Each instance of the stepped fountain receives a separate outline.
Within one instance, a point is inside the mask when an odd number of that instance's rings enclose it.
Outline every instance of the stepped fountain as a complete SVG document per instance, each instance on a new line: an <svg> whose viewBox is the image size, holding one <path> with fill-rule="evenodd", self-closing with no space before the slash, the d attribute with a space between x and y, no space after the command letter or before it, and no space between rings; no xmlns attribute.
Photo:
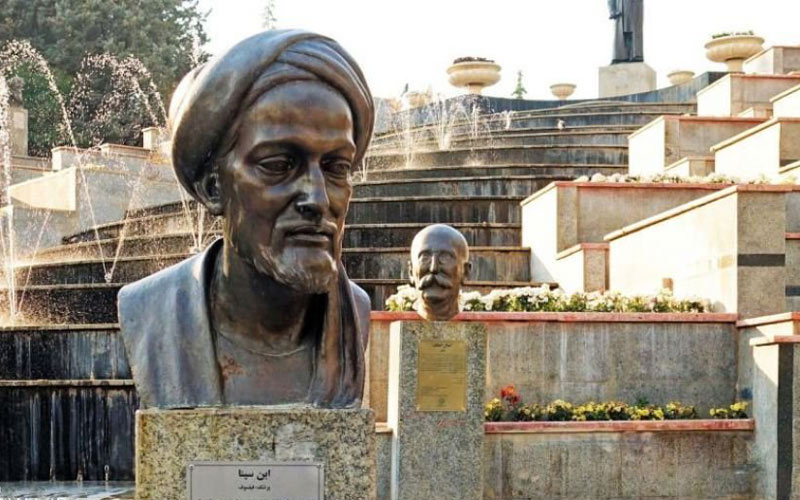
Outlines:
<svg viewBox="0 0 800 500"><path fill-rule="evenodd" d="M704 74L678 87L609 99L571 102L520 100L473 96L437 101L392 115L393 125L375 136L364 171L354 184L341 256L350 278L369 292L373 304L367 402L382 423L391 418L387 399L390 323L417 320L410 312L382 312L386 298L409 279L406 263L413 236L428 223L447 223L462 233L469 244L473 274L463 288L486 295L497 289L547 285L580 292L607 289L613 279L633 295L641 284L687 287L679 272L690 254L694 262L714 262L737 283L704 290L732 290L735 296L714 297L715 313L467 313L447 328L463 328L480 323L489 331L485 388L487 396L514 382L532 403L560 399L636 399L646 390L657 405L679 397L705 413L738 397L751 402L756 419L733 421L498 422L484 425L483 461L503 470L487 469L485 489L499 499L511 491L530 497L590 496L595 486L620 498L651 497L656 486L670 498L707 498L723 490L728 497L754 498L774 443L792 429L764 410L779 407L769 392L791 387L787 339L768 332L795 332L800 321L794 313L759 319L737 318L736 314L767 314L797 303L791 270L800 236L793 218L794 186L730 186L721 183L589 182L588 178L621 180L632 169L691 170L693 161L714 170L714 159L691 157L722 141L721 168L739 168L725 149L752 151L742 130L796 130L790 118L763 127L755 118L696 116L698 95L719 107L714 89L697 92L723 75ZM0 335L0 439L13 453L0 451L0 480L107 480L112 486L133 478L132 415L139 404L116 324L117 288L181 260L219 234L219 222L186 198L148 199L152 189L145 170L106 146L77 154L81 196L90 200L83 225L52 238L44 225L32 226L28 252L7 263L3 276L18 281L4 290L18 295L2 307L15 307L16 325L7 320ZM121 215L113 220L99 220L94 191L86 187L94 172L90 163L100 157L129 172ZM775 110L796 109L797 82L784 75L724 77L769 91L747 93L757 106L784 92ZM685 234L737 234L723 254L703 254L706 249ZM774 146L786 153L767 166L781 172L798 167L788 134ZM384 483L389 484L387 461L393 431L379 425L376 437ZM545 486L532 482L529 470L539 466L567 474ZM42 312L40 326L25 325L28 311ZM163 122L163 105L153 103L148 113ZM563 457L586 457L563 470ZM58 210L41 211L51 224ZM698 462L705 464L702 475L692 474ZM133 95L151 94L145 83ZM786 468L786 456L769 458ZM117 64L100 58L96 66ZM669 126L685 133L666 133Z"/></svg>

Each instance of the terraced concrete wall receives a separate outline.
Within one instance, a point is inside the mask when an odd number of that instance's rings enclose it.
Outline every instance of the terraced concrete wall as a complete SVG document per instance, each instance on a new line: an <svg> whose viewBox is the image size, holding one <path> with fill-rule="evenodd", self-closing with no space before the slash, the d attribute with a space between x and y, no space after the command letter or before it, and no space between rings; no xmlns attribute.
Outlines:
<svg viewBox="0 0 800 500"><path fill-rule="evenodd" d="M785 195L791 188L787 186L737 186L702 198L608 235L610 288L628 294L655 293L662 288L665 277L672 280L675 294L679 296L697 296L710 300L713 310L719 312L738 312L743 318L783 312L785 305L786 272L785 267Z"/></svg>
<svg viewBox="0 0 800 500"><path fill-rule="evenodd" d="M490 423L486 427L483 458L484 478L483 497L487 500L534 499L551 500L555 499L634 500L649 498L670 500L753 499L755 477L759 472L749 459L748 452L753 440L753 430L725 430L725 425L696 425L699 430L668 430L668 425L655 432L569 430L569 424L559 431L538 431L498 432ZM391 429L377 434L378 478L378 500L390 500Z"/></svg>
<svg viewBox="0 0 800 500"><path fill-rule="evenodd" d="M490 499L524 498L529 499L635 499L648 498L671 499L752 499L753 483L756 472L748 460L748 447L752 440L751 432L702 432L696 433L662 432L652 433L488 434L485 441L486 485L483 498Z"/></svg>
<svg viewBox="0 0 800 500"><path fill-rule="evenodd" d="M783 94L777 99L773 101L773 117L800 117L800 85Z"/></svg>
<svg viewBox="0 0 800 500"><path fill-rule="evenodd" d="M697 405L700 412L707 413L709 406L729 405L735 397L737 343L732 315L714 316L670 315L623 315L580 313L568 314L534 313L499 313L495 316L477 313L473 319L493 318L488 322L487 375L486 397L498 394L503 385L514 384L526 402L546 403L559 398L580 403L592 400L618 400L634 402L640 395L659 405L674 400ZM395 313L374 312L371 330L367 402L376 412L376 421L385 421L388 371L388 335L390 321L404 316Z"/></svg>
<svg viewBox="0 0 800 500"><path fill-rule="evenodd" d="M532 249L531 272L533 281L560 282L558 254L580 243L602 243L607 233L703 196L725 187L721 185L589 183L556 182L522 202L522 245Z"/></svg>

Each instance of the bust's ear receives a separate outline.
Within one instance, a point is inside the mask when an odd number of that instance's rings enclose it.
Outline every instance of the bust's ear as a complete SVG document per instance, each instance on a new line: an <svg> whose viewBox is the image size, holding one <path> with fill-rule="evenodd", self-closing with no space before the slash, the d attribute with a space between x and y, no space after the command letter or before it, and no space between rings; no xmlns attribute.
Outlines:
<svg viewBox="0 0 800 500"><path fill-rule="evenodd" d="M467 281L471 273L472 269L472 263L468 261L464 263L464 265L462 279L462 284Z"/></svg>
<svg viewBox="0 0 800 500"><path fill-rule="evenodd" d="M407 260L408 273L408 277L409 283L413 286L415 285L414 281L413 266L411 260L409 260L408 262Z"/></svg>
<svg viewBox="0 0 800 500"><path fill-rule="evenodd" d="M219 183L219 176L215 169L206 169L200 177L194 183L195 192L202 203L210 213L216 216L222 215L223 208L221 196L221 191Z"/></svg>

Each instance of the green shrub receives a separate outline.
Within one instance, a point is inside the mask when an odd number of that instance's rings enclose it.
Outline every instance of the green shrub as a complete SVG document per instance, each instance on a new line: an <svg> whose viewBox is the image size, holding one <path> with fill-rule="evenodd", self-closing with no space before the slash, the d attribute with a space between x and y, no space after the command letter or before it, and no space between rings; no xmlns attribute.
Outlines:
<svg viewBox="0 0 800 500"><path fill-rule="evenodd" d="M544 419L545 413L545 408L540 405L536 404L525 404L520 406L516 414L515 421L540 421Z"/></svg>
<svg viewBox="0 0 800 500"><path fill-rule="evenodd" d="M669 420L684 419L694 419L698 418L695 406L684 405L676 400L666 405L664 413L665 418Z"/></svg>
<svg viewBox="0 0 800 500"><path fill-rule="evenodd" d="M744 419L748 418L746 411L749 406L747 402L743 402L736 402L727 408L711 408L709 412L710 416L715 419Z"/></svg>
<svg viewBox="0 0 800 500"><path fill-rule="evenodd" d="M504 412L502 403L499 398L494 398L487 403L484 407L484 417L485 421L490 422L495 422L503 420Z"/></svg>
<svg viewBox="0 0 800 500"><path fill-rule="evenodd" d="M555 400L546 406L545 409L544 416L547 421L569 421L573 418L574 410L573 406L571 403L561 400Z"/></svg>

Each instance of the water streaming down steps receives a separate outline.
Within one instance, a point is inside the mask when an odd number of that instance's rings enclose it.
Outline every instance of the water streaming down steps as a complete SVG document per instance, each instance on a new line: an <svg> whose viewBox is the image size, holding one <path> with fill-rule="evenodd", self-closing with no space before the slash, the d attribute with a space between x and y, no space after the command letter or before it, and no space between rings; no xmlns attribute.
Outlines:
<svg viewBox="0 0 800 500"><path fill-rule="evenodd" d="M0 451L0 480L74 480L79 474L86 480L130 480L133 475L132 449L133 413L138 404L116 325L115 297L120 286L184 258L196 243L200 226L204 243L219 235L220 224L190 203L176 203L128 211L123 221L95 225L87 230L64 237L60 245L40 250L34 262L16 269L16 278L25 278L25 314L43 324L37 327L5 327L0 336L0 442L10 442L14 451ZM405 281L405 261L412 236L428 222L451 223L464 233L472 247L477 274L467 287L485 292L498 287L530 285L529 250L520 246L520 200L555 180L568 180L585 174L625 172L627 157L626 134L660 114L692 112L692 103L588 105L483 117L485 135L473 135L474 126L453 121L449 139L452 150L439 151L435 138L422 139L421 150L408 156L392 132L377 137L368 162L367 179L357 183L347 221L344 260L350 276L371 294L374 309L380 309L386 297ZM116 255L113 281L105 280L103 256ZM554 127L563 116L576 127L563 132ZM411 130L423 136L429 133L424 125Z"/></svg>

